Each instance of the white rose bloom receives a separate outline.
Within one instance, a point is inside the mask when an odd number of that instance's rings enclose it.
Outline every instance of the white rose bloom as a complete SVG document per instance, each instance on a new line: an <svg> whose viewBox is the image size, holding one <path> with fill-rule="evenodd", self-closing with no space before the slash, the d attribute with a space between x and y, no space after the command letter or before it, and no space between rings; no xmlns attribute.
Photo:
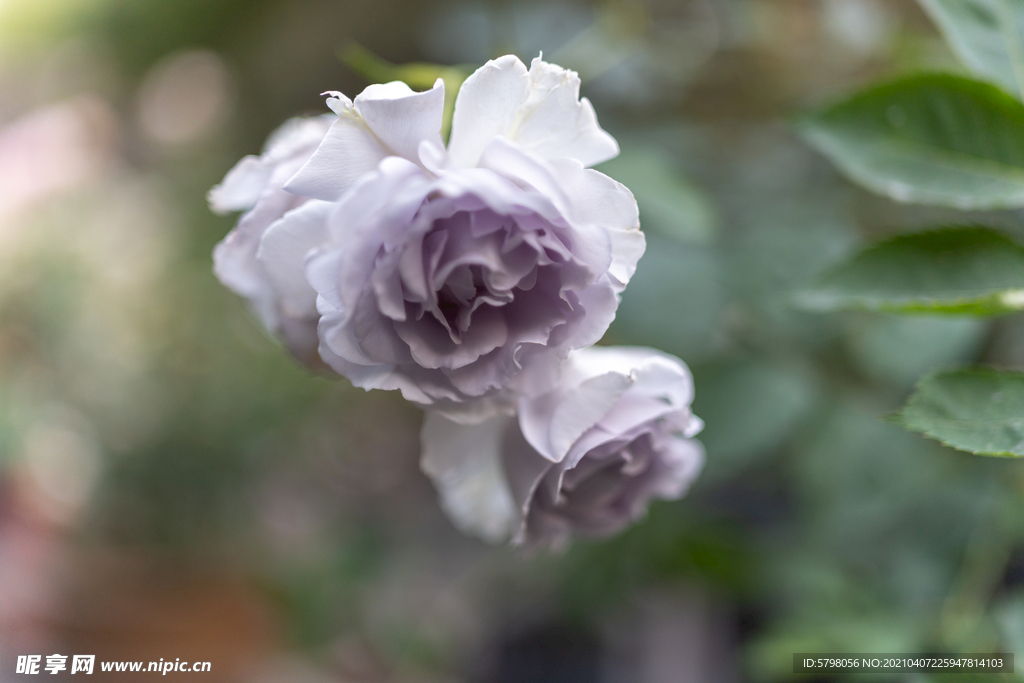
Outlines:
<svg viewBox="0 0 1024 683"><path fill-rule="evenodd" d="M552 367L571 350L596 343L613 320L619 297L645 247L634 198L624 186L586 167L617 155L617 144L598 124L590 103L578 96L579 80L575 73L536 59L529 70L513 55L489 62L466 80L458 93L449 146L440 137L444 96L443 82L420 94L397 82L371 86L352 101L337 92L327 103L339 115L309 161L284 185L287 191L308 201L265 230L258 255L282 310L312 320L311 300L318 310L320 355L335 370L362 388L398 389L410 400L444 409L462 421L480 420L508 401L510 391L539 391L544 372L522 377L524 364Z"/></svg>
<svg viewBox="0 0 1024 683"><path fill-rule="evenodd" d="M676 499L683 495L702 467L704 456L702 444L693 438L704 424L689 411L694 389L689 371L678 358L651 349L627 347L595 347L573 351L562 365L561 379L554 389L536 396L520 396L517 417L498 415L476 424L459 424L434 411L428 412L422 431L422 466L439 491L443 508L458 528L493 542L509 539L515 544L561 546L574 534L603 536L615 533L644 514L651 498Z"/></svg>

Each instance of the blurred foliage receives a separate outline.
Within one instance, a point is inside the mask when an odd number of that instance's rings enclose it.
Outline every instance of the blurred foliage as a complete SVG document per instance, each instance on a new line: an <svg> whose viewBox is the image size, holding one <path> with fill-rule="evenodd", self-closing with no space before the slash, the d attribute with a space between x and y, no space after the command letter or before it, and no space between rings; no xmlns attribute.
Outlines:
<svg viewBox="0 0 1024 683"><path fill-rule="evenodd" d="M989 2L985 0L922 0L922 5L934 20L959 58L979 75L1000 85L1008 92L1017 95L1024 94L1021 80L1024 75L1024 52L1020 45L1021 30L1024 26L1024 12L1020 6L1011 3Z"/></svg>

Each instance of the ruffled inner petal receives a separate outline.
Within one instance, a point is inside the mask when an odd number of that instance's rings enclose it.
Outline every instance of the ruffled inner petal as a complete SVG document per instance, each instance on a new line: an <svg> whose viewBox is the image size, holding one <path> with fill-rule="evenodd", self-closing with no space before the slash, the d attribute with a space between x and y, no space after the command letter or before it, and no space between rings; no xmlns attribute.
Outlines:
<svg viewBox="0 0 1024 683"><path fill-rule="evenodd" d="M532 347L553 346L560 357L569 352L595 302L589 293L603 266L590 252L610 250L608 244L571 225L545 195L524 181L521 187L487 169L451 172L429 181L406 161L390 158L383 161L374 177L346 196L331 219L330 228L340 258L333 268L322 255L311 259L306 273L320 294L333 301L349 320L360 356L396 366L398 372L436 373L432 380L465 398L483 395L506 384L521 368L516 356ZM611 290L597 308L598 323L610 322L606 307L614 311L615 296Z"/></svg>
<svg viewBox="0 0 1024 683"><path fill-rule="evenodd" d="M357 305L352 318L352 328L359 342L360 349L370 358L381 363L402 364L412 362L413 358L409 348L395 332L394 323L382 315L379 310L379 305L372 290L364 292Z"/></svg>
<svg viewBox="0 0 1024 683"><path fill-rule="evenodd" d="M474 324L464 331L457 344L448 330L432 318L425 317L418 321L393 322L393 327L399 337L407 344L413 360L424 367L458 369L476 361L481 357L504 345L508 340L508 328L499 310L485 305L478 311Z"/></svg>

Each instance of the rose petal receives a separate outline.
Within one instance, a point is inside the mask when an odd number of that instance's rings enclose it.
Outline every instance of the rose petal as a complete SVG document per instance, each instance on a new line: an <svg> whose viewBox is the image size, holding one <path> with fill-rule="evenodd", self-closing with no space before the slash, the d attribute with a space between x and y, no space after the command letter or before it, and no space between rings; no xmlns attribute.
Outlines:
<svg viewBox="0 0 1024 683"><path fill-rule="evenodd" d="M675 406L670 403L655 397L642 395L638 380L615 406L608 411L600 420L596 426L611 434L623 434L640 426L654 421L679 410L689 410L685 407Z"/></svg>
<svg viewBox="0 0 1024 683"><path fill-rule="evenodd" d="M609 232L611 244L611 263L607 271L617 280L617 291L621 292L635 271L637 263L645 249L645 238L640 230L637 203L632 193L622 184L595 170L585 169L575 160L563 159L551 162L562 188L571 199L573 223L599 225Z"/></svg>
<svg viewBox="0 0 1024 683"><path fill-rule="evenodd" d="M650 495L667 500L677 499L683 495L696 478L703 466L706 457L703 446L698 440L690 439L674 438L661 450L659 459L664 465L664 472L652 481L650 488Z"/></svg>
<svg viewBox="0 0 1024 683"><path fill-rule="evenodd" d="M530 94L523 107L516 127L509 137L522 146L547 159L574 158L586 166L595 165L618 155L619 149L615 139L599 127L592 105L586 98L579 99L580 79L576 73L534 58L529 72Z"/></svg>
<svg viewBox="0 0 1024 683"><path fill-rule="evenodd" d="M323 139L337 117L328 114L311 117L295 117L287 121L270 134L264 146L262 157L269 162L276 164L275 170L282 165L292 163L291 167L285 178L280 178L280 186L301 167Z"/></svg>
<svg viewBox="0 0 1024 683"><path fill-rule="evenodd" d="M432 324L428 319L410 320L392 323L397 335L406 343L414 361L420 366L428 368L443 368L454 370L465 367L504 345L508 339L508 330L505 319L500 310L486 305L478 311L472 324L461 337L460 343L455 343L439 324Z"/></svg>
<svg viewBox="0 0 1024 683"><path fill-rule="evenodd" d="M556 345L563 354L573 349L583 348L597 343L603 336L614 319L619 301L608 275L604 275L596 283L577 293L577 307L583 313L561 328L554 331L551 338L551 344Z"/></svg>
<svg viewBox="0 0 1024 683"><path fill-rule="evenodd" d="M382 254L378 257L377 267L370 276L370 284L376 297L378 307L381 313L392 320L401 321L406 320L406 305L403 295L402 280L399 271L402 254L398 249Z"/></svg>
<svg viewBox="0 0 1024 683"><path fill-rule="evenodd" d="M553 462L560 462L567 454L575 441L594 426L612 407L633 382L628 375L614 372L609 372L598 376L588 378L575 387L563 386L561 390L533 399L525 399L520 402L519 411L520 427L527 442L543 456Z"/></svg>
<svg viewBox="0 0 1024 683"><path fill-rule="evenodd" d="M372 359L376 362L397 365L413 362L409 347L396 333L394 323L380 313L375 294L370 290L366 290L356 306L351 321L351 331L365 356Z"/></svg>
<svg viewBox="0 0 1024 683"><path fill-rule="evenodd" d="M307 261L307 278L316 291L337 308L343 310L354 310L363 289L369 280L387 233L409 225L430 186L429 181L418 167L406 160L396 157L388 157L381 162L376 170L362 178L353 192L348 193L338 204L328 220L331 241L342 246L322 249Z"/></svg>
<svg viewBox="0 0 1024 683"><path fill-rule="evenodd" d="M336 356L348 363L364 366L387 365L380 363L365 353L360 344L360 340L356 337L348 318L342 310L335 308L324 296L317 296L317 307L321 317L319 323L318 334L321 340L321 353L325 361L333 366L333 362L328 356ZM324 355L324 349L331 353Z"/></svg>
<svg viewBox="0 0 1024 683"><path fill-rule="evenodd" d="M223 181L208 192L208 200L213 211L219 214L251 208L256 202L267 183L272 169L264 160L257 156L249 155L240 160L226 175Z"/></svg>
<svg viewBox="0 0 1024 683"><path fill-rule="evenodd" d="M490 352L473 363L454 369L443 368L441 371L452 387L462 394L459 400L467 401L483 396L493 390L502 389L518 370L513 349L507 346Z"/></svg>
<svg viewBox="0 0 1024 683"><path fill-rule="evenodd" d="M421 434L422 451L421 466L440 493L442 506L455 525L463 531L477 535L491 542L499 542L508 538L512 533L518 517L515 503L506 481L501 455L501 444L505 431L513 421L509 416L498 416L475 425L464 425L453 422L435 413L427 413Z"/></svg>
<svg viewBox="0 0 1024 683"><path fill-rule="evenodd" d="M539 454L526 442L520 430L510 429L506 432L502 445L502 459L504 472L517 510L517 521L514 535L510 541L514 544L521 544L526 540L527 530L526 525L530 510L531 502L539 485L554 466L552 462Z"/></svg>
<svg viewBox="0 0 1024 683"><path fill-rule="evenodd" d="M295 358L312 369L320 371L326 371L318 353L319 340L317 333L318 320L314 317L308 318L294 318L283 315L278 322L278 329L285 345Z"/></svg>
<svg viewBox="0 0 1024 683"><path fill-rule="evenodd" d="M547 221L561 225L566 225L566 221L551 199L538 192L526 192L508 179L490 169L474 169L462 169L457 172L446 171L437 180L435 188L439 194L454 198L462 198L472 201L477 205L476 211L487 206L499 215L515 217L537 215ZM474 210L474 207L466 206L461 210Z"/></svg>
<svg viewBox="0 0 1024 683"><path fill-rule="evenodd" d="M488 142L499 137L505 137L545 159L574 158L589 167L618 155L618 146L613 137L599 127L593 108L587 99L579 99L579 79L577 73L534 59L529 72L518 58L509 55L485 64L464 82L456 100L449 151L451 161L458 169L475 166Z"/></svg>
<svg viewBox="0 0 1024 683"><path fill-rule="evenodd" d="M390 153L418 162L420 145L425 142L435 146L443 146L440 134L443 114L444 96L444 81L439 78L430 90L418 93L411 90L405 83L399 82L369 86L355 99L354 106L370 129Z"/></svg>
<svg viewBox="0 0 1024 683"><path fill-rule="evenodd" d="M448 150L451 161L456 167L466 168L475 166L487 143L497 136L505 134L513 125L522 105L526 103L530 93L530 85L528 72L524 64L514 55L507 55L498 59L489 61L466 79L462 85L456 99Z"/></svg>
<svg viewBox="0 0 1024 683"><path fill-rule="evenodd" d="M387 153L362 120L352 115L345 115L336 120L312 156L284 186L287 191L306 197L328 201L336 201L367 173L372 172Z"/></svg>
<svg viewBox="0 0 1024 683"><path fill-rule="evenodd" d="M316 293L305 277L305 261L308 254L325 240L327 216L333 207L330 203L313 200L286 214L267 229L263 234L256 258L262 263L268 279L278 295L281 309L285 314L295 317L312 316L316 314Z"/></svg>
<svg viewBox="0 0 1024 683"><path fill-rule="evenodd" d="M215 248L213 254L214 272L221 283L238 294L251 299L264 297L268 295L264 272L261 265L256 261L256 255L261 237L266 227L291 207L287 196L273 198L243 215L236 226Z"/></svg>

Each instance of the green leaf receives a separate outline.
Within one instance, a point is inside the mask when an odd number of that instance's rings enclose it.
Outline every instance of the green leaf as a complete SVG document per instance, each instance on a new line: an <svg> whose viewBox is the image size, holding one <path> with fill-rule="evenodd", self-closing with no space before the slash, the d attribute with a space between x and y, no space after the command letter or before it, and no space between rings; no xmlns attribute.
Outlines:
<svg viewBox="0 0 1024 683"><path fill-rule="evenodd" d="M919 432L956 449L980 455L1009 456L1024 456L1024 372L979 368L939 372L923 379L905 406L891 418L893 422L911 431Z"/></svg>
<svg viewBox="0 0 1024 683"><path fill-rule="evenodd" d="M1024 27L1024 4L1019 0L919 0L922 6L937 25L959 59L978 76L997 83L1010 93L1019 96L1024 89L1024 43L1021 38Z"/></svg>
<svg viewBox="0 0 1024 683"><path fill-rule="evenodd" d="M994 86L964 78L942 74L927 74L908 77L872 88L801 121L798 126L805 139L833 161L848 177L873 191L899 201L950 206L964 210L1024 207L1024 105Z"/></svg>
<svg viewBox="0 0 1024 683"><path fill-rule="evenodd" d="M894 237L866 249L823 275L813 287L797 294L797 302L805 308L821 311L845 309L860 309L884 312L985 316L1004 314L1024 309L1024 247L998 232L983 227L950 227Z"/></svg>

